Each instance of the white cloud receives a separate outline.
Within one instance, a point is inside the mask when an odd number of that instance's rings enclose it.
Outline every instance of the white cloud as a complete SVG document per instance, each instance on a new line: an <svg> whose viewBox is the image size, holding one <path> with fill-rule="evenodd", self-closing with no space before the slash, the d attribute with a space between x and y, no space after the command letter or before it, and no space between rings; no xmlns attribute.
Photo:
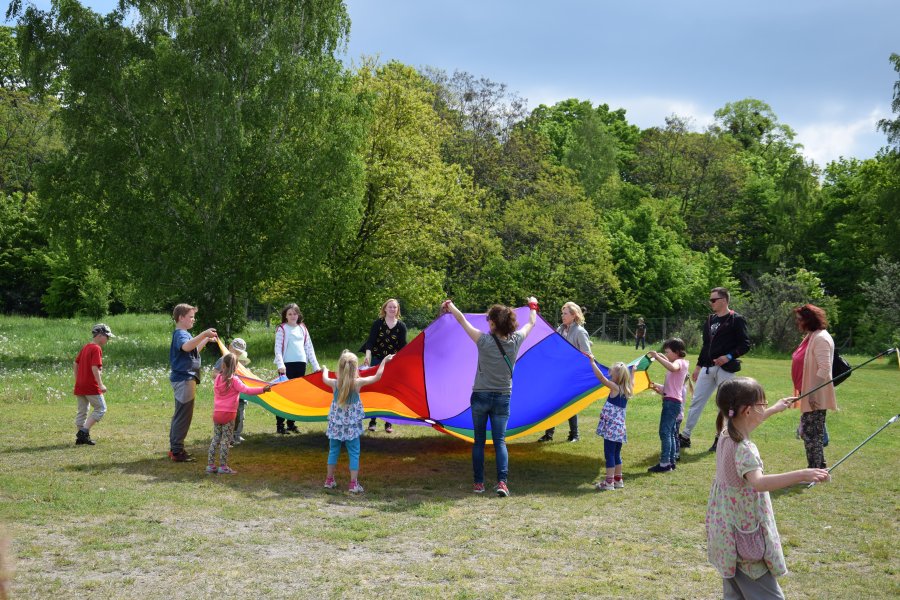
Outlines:
<svg viewBox="0 0 900 600"><path fill-rule="evenodd" d="M805 156L823 167L830 162L842 157L868 158L874 156L877 151L886 141L883 134L877 131L877 121L888 114L885 109L879 107L871 110L866 116L852 120L830 120L818 121L795 127L797 135L795 140L804 146L802 151Z"/></svg>

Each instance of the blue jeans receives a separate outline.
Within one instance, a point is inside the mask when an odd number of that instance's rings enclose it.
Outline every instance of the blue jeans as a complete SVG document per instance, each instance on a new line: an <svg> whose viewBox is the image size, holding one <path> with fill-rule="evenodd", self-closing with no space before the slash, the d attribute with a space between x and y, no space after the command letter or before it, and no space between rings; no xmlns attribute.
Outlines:
<svg viewBox="0 0 900 600"><path fill-rule="evenodd" d="M678 449L676 443L676 421L681 411L681 403L664 398L662 404L662 409L659 427L659 434L661 442L661 451L660 464L674 464L676 454Z"/></svg>
<svg viewBox="0 0 900 600"><path fill-rule="evenodd" d="M474 425L474 444L472 450L472 459L475 483L484 483L484 460L487 422L490 418L492 437L496 457L497 481L507 481L508 471L508 453L505 440L505 433L510 413L510 394L497 392L473 391L470 400Z"/></svg>
<svg viewBox="0 0 900 600"><path fill-rule="evenodd" d="M611 469L622 464L621 457L622 442L616 442L604 439L604 454L606 466L607 469Z"/></svg>
<svg viewBox="0 0 900 600"><path fill-rule="evenodd" d="M359 470L360 448L360 437L343 442L339 440L329 439L329 453L327 463L329 465L336 465L337 463L342 443L346 445L349 458L349 470L354 471Z"/></svg>

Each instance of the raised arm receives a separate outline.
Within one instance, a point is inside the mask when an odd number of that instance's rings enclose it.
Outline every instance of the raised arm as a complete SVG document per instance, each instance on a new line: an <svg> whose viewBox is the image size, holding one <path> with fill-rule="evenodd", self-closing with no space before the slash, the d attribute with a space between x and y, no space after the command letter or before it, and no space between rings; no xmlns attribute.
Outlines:
<svg viewBox="0 0 900 600"><path fill-rule="evenodd" d="M538 301L534 296L528 298L528 306L530 307L529 322L517 331L522 335L523 339L526 338L533 328L536 322L537 315Z"/></svg>
<svg viewBox="0 0 900 600"><path fill-rule="evenodd" d="M385 357L379 366L375 374L367 377L361 377L357 379L357 389L359 389L366 385L374 383L381 379L386 365L393 359L394 355L393 354Z"/></svg>
<svg viewBox="0 0 900 600"><path fill-rule="evenodd" d="M593 356L589 354L590 363L595 375L604 385L610 389L612 394L617 394L619 389L617 384L608 379L602 372L597 365L595 360Z"/></svg>
<svg viewBox="0 0 900 600"><path fill-rule="evenodd" d="M216 338L216 329L211 328L202 332L189 340L182 345L181 349L186 352L189 352L195 349L202 350L208 342Z"/></svg>
<svg viewBox="0 0 900 600"><path fill-rule="evenodd" d="M477 343L483 333L466 320L465 317L453 303L452 301L448 299L442 305L442 309L452 314L472 340L473 342Z"/></svg>
<svg viewBox="0 0 900 600"><path fill-rule="evenodd" d="M658 352L654 351L651 351L647 353L652 357L662 366L671 372L676 372L680 369L676 365L668 360L665 356Z"/></svg>
<svg viewBox="0 0 900 600"><path fill-rule="evenodd" d="M325 365L321 365L321 371L322 379L323 383L327 385L334 390L336 387L336 380L330 377L328 369Z"/></svg>

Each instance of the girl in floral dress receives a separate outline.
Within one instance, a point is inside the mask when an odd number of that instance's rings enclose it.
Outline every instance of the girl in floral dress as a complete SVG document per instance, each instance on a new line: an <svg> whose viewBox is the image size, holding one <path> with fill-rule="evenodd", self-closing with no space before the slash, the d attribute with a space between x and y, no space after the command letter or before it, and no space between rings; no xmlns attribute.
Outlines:
<svg viewBox="0 0 900 600"><path fill-rule="evenodd" d="M360 437L363 431L362 422L365 416L359 393L362 387L380 380L386 365L392 360L393 355L386 356L380 364L375 376L358 377L358 359L355 354L345 349L340 356L336 380L331 378L326 367L322 366L322 381L334 390L332 403L330 408L326 433L330 443L327 467L327 474L324 487L332 490L337 485L334 476L335 469L342 444L346 445L349 457L350 482L349 493L360 493L364 491L358 480L360 449Z"/></svg>
<svg viewBox="0 0 900 600"><path fill-rule="evenodd" d="M622 445L627 441L625 422L627 401L633 395L633 381L632 374L628 367L622 362L615 363L609 371L609 379L604 375L595 362L594 358L590 355L591 365L596 376L606 387L610 388L609 396L602 410L596 433L604 439L604 452L606 468L606 476L605 481L598 481L594 486L601 491L605 491L623 488L621 452Z"/></svg>
<svg viewBox="0 0 900 600"><path fill-rule="evenodd" d="M723 578L724 598L784 598L783 593L775 578L787 572L778 531L776 525L769 492L804 482L821 482L830 479L826 469L803 469L781 474L764 475L762 462L756 446L749 438L750 433L768 417L787 409L796 398L784 398L769 408L761 384L750 378L738 377L721 384L717 396L718 414L716 426L720 433L716 457L716 476L710 492L706 520L709 560Z"/></svg>

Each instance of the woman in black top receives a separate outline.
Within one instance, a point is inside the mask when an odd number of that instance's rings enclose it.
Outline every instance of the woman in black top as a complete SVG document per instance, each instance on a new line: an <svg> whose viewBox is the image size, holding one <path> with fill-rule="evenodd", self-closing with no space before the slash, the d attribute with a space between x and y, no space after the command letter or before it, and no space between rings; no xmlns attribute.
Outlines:
<svg viewBox="0 0 900 600"><path fill-rule="evenodd" d="M400 319L400 308L397 299L390 298L381 306L380 317L373 322L368 339L360 350L365 352L365 358L362 367L378 366L386 356L395 354L406 345L407 330L405 325ZM367 429L373 433L376 429L376 419L372 418ZM385 426L385 433L392 433L392 424L386 421Z"/></svg>

